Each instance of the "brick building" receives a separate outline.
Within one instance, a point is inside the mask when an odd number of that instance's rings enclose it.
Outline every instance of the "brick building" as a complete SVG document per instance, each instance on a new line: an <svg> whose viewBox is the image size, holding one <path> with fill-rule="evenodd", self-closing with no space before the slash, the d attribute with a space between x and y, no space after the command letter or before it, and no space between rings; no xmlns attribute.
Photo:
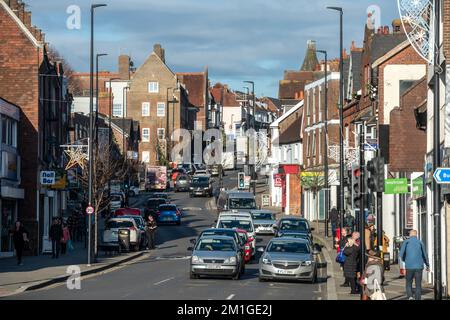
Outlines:
<svg viewBox="0 0 450 320"><path fill-rule="evenodd" d="M48 54L48 49L42 32L31 24L31 13L25 9L25 4L19 1L11 0L7 2L0 0L0 69L0 96L21 108L18 141L18 150L22 157L21 163L22 185L25 196L24 200L19 203L18 218L22 220L30 233L32 252L36 254L50 249L50 243L48 239L49 224L52 217L66 214L66 191L59 189L62 185L47 187L40 185L39 174L42 170L52 170L60 173L60 181L64 180L64 176L61 172L64 167L63 149L58 146L69 141L69 129L68 125L71 97L68 92L62 64L51 60Z"/></svg>

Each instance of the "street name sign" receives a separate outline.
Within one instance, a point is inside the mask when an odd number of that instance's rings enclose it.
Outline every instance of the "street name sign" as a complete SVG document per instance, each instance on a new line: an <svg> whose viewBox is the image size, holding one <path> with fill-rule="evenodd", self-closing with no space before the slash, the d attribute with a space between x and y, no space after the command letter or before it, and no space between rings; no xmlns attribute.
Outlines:
<svg viewBox="0 0 450 320"><path fill-rule="evenodd" d="M434 173L433 176L437 184L450 184L450 168L437 168Z"/></svg>

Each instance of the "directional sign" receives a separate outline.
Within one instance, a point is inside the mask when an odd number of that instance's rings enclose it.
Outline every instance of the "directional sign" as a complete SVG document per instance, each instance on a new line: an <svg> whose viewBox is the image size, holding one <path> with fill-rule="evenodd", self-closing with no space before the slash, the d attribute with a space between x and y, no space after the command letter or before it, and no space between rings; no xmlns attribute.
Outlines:
<svg viewBox="0 0 450 320"><path fill-rule="evenodd" d="M86 213L90 215L94 213L94 208L92 206L88 206L86 209Z"/></svg>
<svg viewBox="0 0 450 320"><path fill-rule="evenodd" d="M433 176L435 180L438 184L450 184L450 168L437 168L433 175Z"/></svg>

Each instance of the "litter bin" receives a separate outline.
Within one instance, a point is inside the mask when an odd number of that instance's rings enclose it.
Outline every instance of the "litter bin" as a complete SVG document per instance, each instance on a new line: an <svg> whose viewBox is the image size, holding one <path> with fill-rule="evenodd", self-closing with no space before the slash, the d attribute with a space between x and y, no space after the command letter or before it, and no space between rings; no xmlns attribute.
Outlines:
<svg viewBox="0 0 450 320"><path fill-rule="evenodd" d="M119 247L121 251L129 252L130 250L130 230L128 229L119 229L118 232L118 237Z"/></svg>

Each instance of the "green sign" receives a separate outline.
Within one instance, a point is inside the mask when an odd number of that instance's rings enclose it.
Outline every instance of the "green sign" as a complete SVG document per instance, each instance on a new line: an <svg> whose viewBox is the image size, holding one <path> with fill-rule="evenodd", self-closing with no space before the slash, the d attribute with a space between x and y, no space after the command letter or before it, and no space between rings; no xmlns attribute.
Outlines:
<svg viewBox="0 0 450 320"><path fill-rule="evenodd" d="M398 179L385 179L385 194L404 194L408 193L408 180L405 178L400 178Z"/></svg>
<svg viewBox="0 0 450 320"><path fill-rule="evenodd" d="M424 194L424 181L423 176L422 176L412 180L413 191L413 195L415 198L419 198L423 196Z"/></svg>

